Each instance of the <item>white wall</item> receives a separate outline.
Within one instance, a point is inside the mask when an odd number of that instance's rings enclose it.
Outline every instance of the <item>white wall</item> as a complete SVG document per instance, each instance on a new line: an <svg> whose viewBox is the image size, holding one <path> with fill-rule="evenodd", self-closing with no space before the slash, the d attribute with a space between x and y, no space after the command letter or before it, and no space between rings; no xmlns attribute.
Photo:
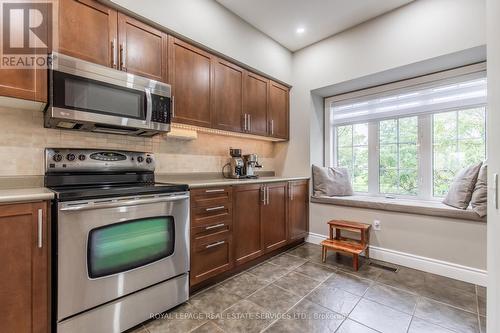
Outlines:
<svg viewBox="0 0 500 333"><path fill-rule="evenodd" d="M500 174L500 154L498 148L498 144L500 141L500 131L498 131L500 124L500 79L500 42L498 32L500 29L500 2L497 0L487 0L487 14L488 62L487 66L488 76L488 139L490 143L488 149L488 153L489 157L488 162L489 185L488 202L488 271L489 275L487 300L488 302L488 332L500 332L500 318L498 315L500 312L500 244L499 240L500 230L500 212L495 206L494 201L493 184L492 180L493 174Z"/></svg>
<svg viewBox="0 0 500 333"><path fill-rule="evenodd" d="M345 82L438 58L443 61L443 56L482 46L486 44L485 23L485 0L418 0L405 6L294 53L293 58L293 87L291 95L291 139L289 143L279 144L276 154L277 171L285 175L309 175L311 163L323 164L323 105L320 97L310 93L315 89L337 85ZM481 270L485 268L486 248L486 225L462 223L458 221L423 216L417 217L350 208L312 204L310 212L310 227L312 231L323 235L327 233L326 221L335 215L371 223L374 215L379 214L386 228L373 237L378 246L402 252L436 259ZM464 250L460 235L475 235L471 249ZM433 245L421 241L425 238L437 240ZM456 228L452 234L445 231L446 227Z"/></svg>
<svg viewBox="0 0 500 333"><path fill-rule="evenodd" d="M287 83L291 83L291 65L292 59L291 52L238 17L213 0L110 0L115 4L146 18L168 29L258 70Z"/></svg>

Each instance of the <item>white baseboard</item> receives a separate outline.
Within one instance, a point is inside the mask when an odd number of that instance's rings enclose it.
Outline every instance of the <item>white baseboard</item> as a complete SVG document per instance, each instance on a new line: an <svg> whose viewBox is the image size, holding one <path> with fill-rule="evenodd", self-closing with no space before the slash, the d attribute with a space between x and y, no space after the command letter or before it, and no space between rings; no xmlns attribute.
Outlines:
<svg viewBox="0 0 500 333"><path fill-rule="evenodd" d="M487 271L440 260L426 257L375 246L370 246L370 257L376 259L435 274L483 286L487 286ZM313 233L309 233L306 242L318 244L329 236Z"/></svg>

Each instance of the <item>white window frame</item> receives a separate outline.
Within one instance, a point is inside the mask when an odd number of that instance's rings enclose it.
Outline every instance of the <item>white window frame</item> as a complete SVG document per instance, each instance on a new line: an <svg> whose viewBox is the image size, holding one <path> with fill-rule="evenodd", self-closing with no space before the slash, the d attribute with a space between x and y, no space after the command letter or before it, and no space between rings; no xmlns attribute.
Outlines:
<svg viewBox="0 0 500 333"><path fill-rule="evenodd" d="M433 197L433 169L434 165L433 138L433 130L432 115L438 113L450 111L459 111L463 109L457 108L454 110L445 110L424 114L418 115L418 151L419 155L418 168L418 194L415 196L410 195L394 194L387 195L379 192L379 155L380 151L379 142L379 121L389 119L404 118L405 116L392 117L358 122L356 123L368 123L368 192L357 192L354 194L369 196L404 198L419 200L442 200L442 197ZM474 71L485 70L485 64L481 63L451 70L432 74L407 80L395 82L385 85L344 94L340 96L333 96L324 99L324 132L325 166L333 166L337 165L336 146L336 127L333 123L333 115L330 109L331 103L335 101L359 97L359 96L379 93L446 78L451 75L455 76ZM477 105L477 107L484 107L486 111L485 122L487 122L487 105ZM345 124L339 124L340 127Z"/></svg>

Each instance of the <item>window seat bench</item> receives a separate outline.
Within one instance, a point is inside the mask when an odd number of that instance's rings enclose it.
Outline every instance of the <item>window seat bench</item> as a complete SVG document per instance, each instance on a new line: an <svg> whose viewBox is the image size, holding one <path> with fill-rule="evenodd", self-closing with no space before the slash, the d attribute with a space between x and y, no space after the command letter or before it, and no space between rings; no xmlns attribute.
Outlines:
<svg viewBox="0 0 500 333"><path fill-rule="evenodd" d="M451 207L437 201L419 200L415 200L399 198L371 197L371 196L354 195L352 196L333 197L325 196L311 196L311 203L327 204L352 207L389 211L432 216L458 219L482 222L486 222L486 217L482 218L470 208L463 210Z"/></svg>

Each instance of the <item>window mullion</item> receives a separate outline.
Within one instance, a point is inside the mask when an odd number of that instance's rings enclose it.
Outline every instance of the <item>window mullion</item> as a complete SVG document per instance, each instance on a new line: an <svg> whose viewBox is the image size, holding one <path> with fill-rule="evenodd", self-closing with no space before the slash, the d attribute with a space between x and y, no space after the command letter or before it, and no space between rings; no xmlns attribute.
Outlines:
<svg viewBox="0 0 500 333"><path fill-rule="evenodd" d="M418 172L419 188L418 197L422 199L431 199L433 196L432 190L433 176L433 148L432 119L432 115L426 115L418 116L418 153L419 157Z"/></svg>
<svg viewBox="0 0 500 333"><path fill-rule="evenodd" d="M372 194L379 194L379 121L370 122L368 126L368 192Z"/></svg>

